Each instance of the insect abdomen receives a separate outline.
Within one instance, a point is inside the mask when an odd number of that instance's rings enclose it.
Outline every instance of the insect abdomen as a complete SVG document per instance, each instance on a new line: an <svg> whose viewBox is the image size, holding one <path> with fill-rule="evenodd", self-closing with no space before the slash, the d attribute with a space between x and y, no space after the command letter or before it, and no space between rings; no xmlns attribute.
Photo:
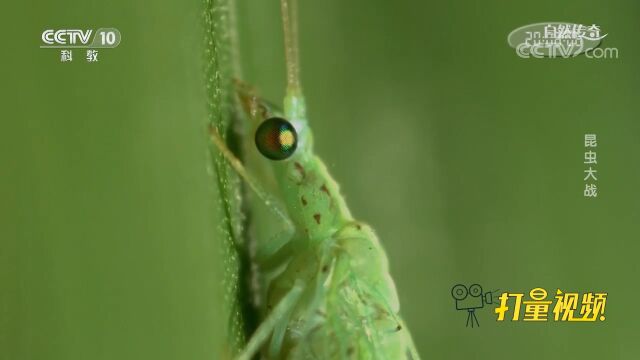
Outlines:
<svg viewBox="0 0 640 360"><path fill-rule="evenodd" d="M399 307L395 286L388 272L387 258L374 233L368 226L353 222L324 242L317 243L316 247L294 257L287 270L276 282L275 286L286 286L302 275L308 286L303 301L299 304L290 320L290 327L280 357L288 359L405 359L408 349L412 348L411 338L398 315ZM316 267L315 271L308 272L308 267Z"/></svg>

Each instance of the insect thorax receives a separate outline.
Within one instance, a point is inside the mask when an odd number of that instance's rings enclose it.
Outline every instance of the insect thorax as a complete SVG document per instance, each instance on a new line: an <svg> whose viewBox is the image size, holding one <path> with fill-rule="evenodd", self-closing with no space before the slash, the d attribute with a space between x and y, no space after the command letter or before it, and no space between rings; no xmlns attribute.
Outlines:
<svg viewBox="0 0 640 360"><path fill-rule="evenodd" d="M329 174L322 160L315 156L298 156L282 163L276 171L276 175L287 207L292 220L307 239L320 239L332 236L338 230L353 219L340 192L337 184Z"/></svg>

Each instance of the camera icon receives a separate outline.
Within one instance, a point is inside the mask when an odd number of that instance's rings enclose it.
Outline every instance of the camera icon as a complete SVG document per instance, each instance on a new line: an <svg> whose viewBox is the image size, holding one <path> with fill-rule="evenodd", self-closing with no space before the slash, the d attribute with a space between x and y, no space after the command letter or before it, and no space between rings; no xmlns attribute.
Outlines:
<svg viewBox="0 0 640 360"><path fill-rule="evenodd" d="M468 313L466 326L474 327L474 324L479 326L479 323L475 313L475 310L483 308L487 304L493 304L493 296L492 292L488 292L484 293L480 284L471 284L468 288L462 284L455 284L451 290L451 294L455 301L456 310L466 310Z"/></svg>

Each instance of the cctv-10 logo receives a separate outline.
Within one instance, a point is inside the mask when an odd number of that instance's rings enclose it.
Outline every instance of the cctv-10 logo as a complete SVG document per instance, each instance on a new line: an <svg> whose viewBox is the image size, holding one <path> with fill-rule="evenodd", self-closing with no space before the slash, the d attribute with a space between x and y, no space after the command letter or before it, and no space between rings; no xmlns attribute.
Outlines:
<svg viewBox="0 0 640 360"><path fill-rule="evenodd" d="M121 35L118 29L112 28L100 28L95 31L92 29L80 30L82 29L47 29L42 32L41 37L42 43L41 48L68 48L72 47L89 48L114 48L118 46L121 40Z"/></svg>

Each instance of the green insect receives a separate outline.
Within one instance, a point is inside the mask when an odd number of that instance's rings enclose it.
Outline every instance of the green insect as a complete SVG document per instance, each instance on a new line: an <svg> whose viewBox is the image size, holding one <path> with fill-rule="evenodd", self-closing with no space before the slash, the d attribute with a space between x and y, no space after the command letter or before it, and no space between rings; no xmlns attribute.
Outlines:
<svg viewBox="0 0 640 360"><path fill-rule="evenodd" d="M387 257L376 235L369 226L353 218L336 182L331 176L322 160L314 154L312 133L308 123L304 98L300 87L295 0L281 0L285 40L287 71L287 86L282 113L255 95L251 88L241 83L237 84L240 103L253 125L255 148L263 155L262 166L268 169L277 184L278 195L266 190L261 178L248 173L244 166L229 149L215 129L211 130L212 139L231 165L271 210L283 220L290 230L284 232L284 239L257 239L254 261L263 281L262 321L237 359L250 360L260 352L265 359L420 359L409 332L399 315L399 302L394 282L390 276Z"/></svg>

